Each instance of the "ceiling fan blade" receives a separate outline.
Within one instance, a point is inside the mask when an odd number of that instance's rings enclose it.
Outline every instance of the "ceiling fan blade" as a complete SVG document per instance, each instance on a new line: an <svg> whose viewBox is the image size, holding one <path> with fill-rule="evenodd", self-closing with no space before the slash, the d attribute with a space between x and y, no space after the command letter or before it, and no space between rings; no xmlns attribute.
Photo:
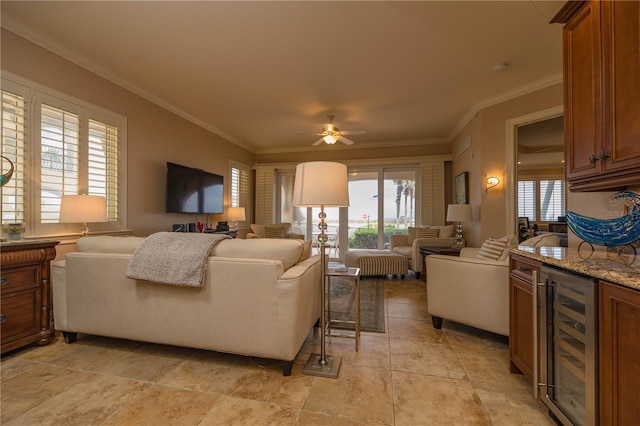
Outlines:
<svg viewBox="0 0 640 426"><path fill-rule="evenodd" d="M323 134L320 132L307 132L305 133L296 133L296 135L304 136L317 135L319 136Z"/></svg>
<svg viewBox="0 0 640 426"><path fill-rule="evenodd" d="M338 140L343 143L347 145L351 145L355 142L349 139L344 137L345 136L340 136Z"/></svg>
<svg viewBox="0 0 640 426"><path fill-rule="evenodd" d="M345 135L362 134L366 134L366 130L362 129L354 129L350 130L340 130L341 134Z"/></svg>
<svg viewBox="0 0 640 426"><path fill-rule="evenodd" d="M324 142L324 140L325 139L321 138L316 141L316 142L311 145L313 146L317 146Z"/></svg>

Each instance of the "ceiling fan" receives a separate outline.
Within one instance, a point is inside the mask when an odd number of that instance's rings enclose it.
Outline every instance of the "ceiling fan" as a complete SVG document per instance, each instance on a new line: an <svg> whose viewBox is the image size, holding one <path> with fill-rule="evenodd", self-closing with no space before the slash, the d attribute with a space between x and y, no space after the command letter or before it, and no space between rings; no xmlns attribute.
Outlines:
<svg viewBox="0 0 640 426"><path fill-rule="evenodd" d="M361 134L365 134L367 132L363 129L343 130L339 130L332 122L335 117L332 115L327 115L328 122L323 127L323 131L317 133L313 133L313 135L318 135L322 137L312 144L312 146L317 146L324 142L325 143L330 145L334 144L338 141L347 145L351 145L355 142L347 138L343 135Z"/></svg>

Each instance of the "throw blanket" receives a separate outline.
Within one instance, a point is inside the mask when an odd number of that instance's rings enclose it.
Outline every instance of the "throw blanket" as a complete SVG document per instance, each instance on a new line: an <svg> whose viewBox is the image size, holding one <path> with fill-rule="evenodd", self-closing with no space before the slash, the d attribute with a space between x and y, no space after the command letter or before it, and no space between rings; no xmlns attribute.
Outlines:
<svg viewBox="0 0 640 426"><path fill-rule="evenodd" d="M226 235L195 233L159 232L149 236L140 244L133 254L126 273L127 278L181 286L202 287L206 270L206 261L213 246L221 240L231 238Z"/></svg>

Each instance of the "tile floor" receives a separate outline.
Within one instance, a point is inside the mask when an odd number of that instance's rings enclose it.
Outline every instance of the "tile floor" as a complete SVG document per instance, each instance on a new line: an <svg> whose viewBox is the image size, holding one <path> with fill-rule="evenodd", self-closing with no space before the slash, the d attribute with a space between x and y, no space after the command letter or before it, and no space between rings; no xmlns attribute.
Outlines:
<svg viewBox="0 0 640 426"><path fill-rule="evenodd" d="M388 279L386 283L386 333L363 333L360 352L355 353L353 339L327 338L327 354L343 357L338 379L331 379L302 375L301 371L310 353L320 351L318 331L311 332L296 360L291 377L283 377L278 362L189 349L82 335L76 343L67 346L59 335L52 345L29 348L4 356L1 361L1 425L12 425L310 425L554 425L542 405L532 399L529 381L508 371L508 344L505 338L444 321L443 330L433 329L426 307L426 292L422 280Z"/></svg>

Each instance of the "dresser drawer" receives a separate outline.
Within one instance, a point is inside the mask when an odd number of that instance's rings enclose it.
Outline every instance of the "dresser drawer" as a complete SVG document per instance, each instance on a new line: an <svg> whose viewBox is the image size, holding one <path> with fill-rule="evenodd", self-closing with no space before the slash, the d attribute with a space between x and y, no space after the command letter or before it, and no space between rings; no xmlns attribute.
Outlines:
<svg viewBox="0 0 640 426"><path fill-rule="evenodd" d="M1 292L4 295L10 292L22 290L37 287L39 286L40 278L40 269L38 265L34 265L8 270L2 270L0 281Z"/></svg>
<svg viewBox="0 0 640 426"><path fill-rule="evenodd" d="M26 336L35 333L39 331L40 315L39 305L40 289L34 289L17 292L14 292L2 297L1 306L1 314L0 333L2 336L3 347L6 342Z"/></svg>

